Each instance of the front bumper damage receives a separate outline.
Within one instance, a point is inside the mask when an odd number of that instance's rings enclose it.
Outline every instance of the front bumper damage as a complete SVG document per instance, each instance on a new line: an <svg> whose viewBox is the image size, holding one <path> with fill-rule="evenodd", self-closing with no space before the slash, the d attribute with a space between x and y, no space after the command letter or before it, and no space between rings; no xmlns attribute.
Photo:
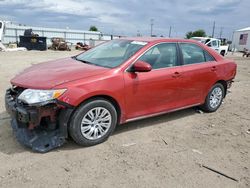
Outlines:
<svg viewBox="0 0 250 188"><path fill-rule="evenodd" d="M58 101L53 101L52 103L35 106L31 106L22 103L17 100L17 98L20 93L20 88L15 89L11 88L6 91L5 100L5 106L7 111L11 117L11 124L14 133L18 141L22 144L30 148L34 151L44 153L61 146L65 143L68 136L68 123L71 115L73 111L73 107L62 103Z"/></svg>

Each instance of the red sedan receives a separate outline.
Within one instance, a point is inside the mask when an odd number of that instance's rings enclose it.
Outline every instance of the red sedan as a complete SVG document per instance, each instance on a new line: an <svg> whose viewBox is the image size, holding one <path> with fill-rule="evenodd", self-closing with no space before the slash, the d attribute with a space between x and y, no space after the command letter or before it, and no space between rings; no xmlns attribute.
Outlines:
<svg viewBox="0 0 250 188"><path fill-rule="evenodd" d="M72 57L35 65L25 70L10 81L13 87L6 91L6 108L12 117L12 126L17 138L20 142L36 151L45 152L62 145L70 135L76 143L85 146L89 146L101 143L109 137L117 125L127 122L195 106L200 106L204 111L213 112L219 108L236 74L236 64L231 60L225 59L215 51L198 42L190 40L154 38L125 38L107 42L79 55Z"/></svg>

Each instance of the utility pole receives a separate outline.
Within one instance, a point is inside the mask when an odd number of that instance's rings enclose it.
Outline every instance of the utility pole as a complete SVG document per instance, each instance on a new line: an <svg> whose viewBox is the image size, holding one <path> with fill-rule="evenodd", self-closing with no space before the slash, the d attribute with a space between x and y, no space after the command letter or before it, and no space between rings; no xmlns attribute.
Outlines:
<svg viewBox="0 0 250 188"><path fill-rule="evenodd" d="M220 37L218 38L222 38L223 28L224 27L221 27L220 32Z"/></svg>
<svg viewBox="0 0 250 188"><path fill-rule="evenodd" d="M170 25L169 32L169 38L171 38L171 34L172 28Z"/></svg>
<svg viewBox="0 0 250 188"><path fill-rule="evenodd" d="M154 19L152 19L150 20L151 32L151 38L153 35L153 31Z"/></svg>
<svg viewBox="0 0 250 188"><path fill-rule="evenodd" d="M213 39L214 37L215 25L215 21L214 20L213 24L212 37Z"/></svg>
<svg viewBox="0 0 250 188"><path fill-rule="evenodd" d="M137 37L141 37L141 35L139 30L137 30Z"/></svg>

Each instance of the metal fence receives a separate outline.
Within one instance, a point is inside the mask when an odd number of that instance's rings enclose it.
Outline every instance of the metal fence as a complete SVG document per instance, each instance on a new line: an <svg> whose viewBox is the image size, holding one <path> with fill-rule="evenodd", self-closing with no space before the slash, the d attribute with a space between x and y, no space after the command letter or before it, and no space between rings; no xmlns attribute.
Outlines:
<svg viewBox="0 0 250 188"><path fill-rule="evenodd" d="M58 37L63 38L68 42L75 44L78 42L82 42L88 44L89 44L90 40L94 41L94 45L97 45L102 42L118 38L120 37L115 35L110 35L104 34L100 32L83 31L79 30L61 29L52 28L32 27L22 26L10 24L9 25L7 24L5 28L3 40L3 43L7 44L8 43L17 42L18 44L19 40L19 36L24 34L25 29L32 29L33 33L37 34L40 36L47 37L47 44L50 45L51 43L51 39L54 37Z"/></svg>

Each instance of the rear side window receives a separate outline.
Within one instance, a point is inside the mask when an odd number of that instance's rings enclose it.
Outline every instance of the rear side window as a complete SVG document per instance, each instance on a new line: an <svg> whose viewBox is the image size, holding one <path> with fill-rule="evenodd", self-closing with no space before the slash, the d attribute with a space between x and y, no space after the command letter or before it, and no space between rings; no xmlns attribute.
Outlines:
<svg viewBox="0 0 250 188"><path fill-rule="evenodd" d="M210 61L214 61L214 58L200 47L194 44L188 43L181 43L180 46L181 52L182 50L183 60L185 65L189 64L193 64L205 62Z"/></svg>
<svg viewBox="0 0 250 188"><path fill-rule="evenodd" d="M206 62L211 61L215 61L214 57L211 56L208 52L204 51Z"/></svg>
<svg viewBox="0 0 250 188"><path fill-rule="evenodd" d="M177 64L177 51L176 44L174 43L161 43L163 44L159 44L153 47L142 56L141 56L140 60L144 61L148 63L152 66L153 69L158 69L163 68L176 66Z"/></svg>

